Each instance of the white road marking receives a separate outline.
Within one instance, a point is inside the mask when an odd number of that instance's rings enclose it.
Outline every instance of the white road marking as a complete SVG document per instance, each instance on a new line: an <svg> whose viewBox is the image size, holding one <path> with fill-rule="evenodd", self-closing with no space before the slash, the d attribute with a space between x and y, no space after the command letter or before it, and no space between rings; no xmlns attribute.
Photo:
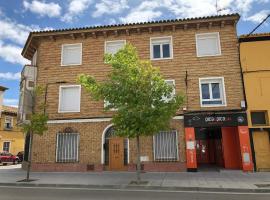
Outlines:
<svg viewBox="0 0 270 200"><path fill-rule="evenodd" d="M253 193L235 192L223 192L205 191L183 191L157 190L138 189L121 189L97 188L85 188L59 187L51 187L27 186L0 186L0 188L12 188L21 189L19 188L28 189L41 189L60 190L80 190L99 191L111 191L130 192L150 192L169 193L193 193L212 194L221 194L240 195L249 195L247 194L256 195L269 195L270 193Z"/></svg>

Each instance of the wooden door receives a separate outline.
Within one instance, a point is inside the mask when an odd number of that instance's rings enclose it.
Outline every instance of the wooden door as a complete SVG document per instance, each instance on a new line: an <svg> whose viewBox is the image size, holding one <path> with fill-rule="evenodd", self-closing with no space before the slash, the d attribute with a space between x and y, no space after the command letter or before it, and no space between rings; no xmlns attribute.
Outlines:
<svg viewBox="0 0 270 200"><path fill-rule="evenodd" d="M253 140L255 152L256 162L256 167L258 171L270 171L270 145L268 132L264 131L255 131L253 134Z"/></svg>
<svg viewBox="0 0 270 200"><path fill-rule="evenodd" d="M123 170L124 168L124 139L119 137L114 137L109 139L109 166L110 170Z"/></svg>

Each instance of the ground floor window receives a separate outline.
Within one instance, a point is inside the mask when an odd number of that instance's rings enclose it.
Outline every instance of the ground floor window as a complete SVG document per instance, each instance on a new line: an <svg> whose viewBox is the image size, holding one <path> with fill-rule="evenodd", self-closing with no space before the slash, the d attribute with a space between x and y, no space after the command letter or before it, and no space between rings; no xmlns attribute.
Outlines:
<svg viewBox="0 0 270 200"><path fill-rule="evenodd" d="M4 143L3 141L3 151L5 152L9 152L10 150L10 142L9 141L5 141Z"/></svg>
<svg viewBox="0 0 270 200"><path fill-rule="evenodd" d="M178 147L177 132L176 130L172 130L170 131L162 131L158 133L154 136L154 157L155 161L177 161L178 159Z"/></svg>
<svg viewBox="0 0 270 200"><path fill-rule="evenodd" d="M77 133L58 133L57 136L56 156L56 162L78 162L78 156L79 138L79 134Z"/></svg>

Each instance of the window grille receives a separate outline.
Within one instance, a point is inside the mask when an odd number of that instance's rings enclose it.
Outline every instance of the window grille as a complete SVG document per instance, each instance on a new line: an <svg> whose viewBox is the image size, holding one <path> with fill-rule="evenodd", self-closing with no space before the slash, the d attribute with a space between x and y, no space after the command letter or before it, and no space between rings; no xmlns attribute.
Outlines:
<svg viewBox="0 0 270 200"><path fill-rule="evenodd" d="M78 156L79 138L79 134L75 133L58 133L57 136L56 156L56 162L78 162Z"/></svg>
<svg viewBox="0 0 270 200"><path fill-rule="evenodd" d="M171 130L173 131L162 131L155 135L154 138L154 157L155 161L177 161L178 159L178 148L177 131L175 130Z"/></svg>

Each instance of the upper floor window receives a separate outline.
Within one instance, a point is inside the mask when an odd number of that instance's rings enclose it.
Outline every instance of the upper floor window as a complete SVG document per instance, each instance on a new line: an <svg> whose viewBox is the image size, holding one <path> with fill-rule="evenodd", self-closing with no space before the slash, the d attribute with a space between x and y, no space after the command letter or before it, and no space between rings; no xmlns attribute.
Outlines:
<svg viewBox="0 0 270 200"><path fill-rule="evenodd" d="M172 94L171 92L170 97L163 97L164 102L165 101L169 101L174 97L175 93L175 80L165 80L165 82L169 85L173 87Z"/></svg>
<svg viewBox="0 0 270 200"><path fill-rule="evenodd" d="M150 41L150 52L151 60L167 59L171 59L173 56L173 52L172 37L170 36L168 37L159 37L151 38Z"/></svg>
<svg viewBox="0 0 270 200"><path fill-rule="evenodd" d="M117 40L115 41L106 41L105 44L105 53L111 54L115 54L116 53L122 48L123 48L126 43L126 40Z"/></svg>
<svg viewBox="0 0 270 200"><path fill-rule="evenodd" d="M196 34L196 41L197 57L212 56L216 56L221 55L220 40L219 34L218 32L216 33L210 33Z"/></svg>
<svg viewBox="0 0 270 200"><path fill-rule="evenodd" d="M62 48L61 65L63 66L74 65L81 65L82 63L82 43L78 43L76 44L64 44L63 43Z"/></svg>
<svg viewBox="0 0 270 200"><path fill-rule="evenodd" d="M81 90L81 86L79 85L67 85L63 86L60 86L59 97L59 105L58 112L80 112L80 108Z"/></svg>
<svg viewBox="0 0 270 200"><path fill-rule="evenodd" d="M226 104L225 91L224 82L224 78L222 77L215 77L213 78L201 78L199 79L200 91L201 106L205 107L216 106L225 106Z"/></svg>
<svg viewBox="0 0 270 200"><path fill-rule="evenodd" d="M268 117L267 111L251 111L251 119L252 125L268 125L268 119L267 115Z"/></svg>
<svg viewBox="0 0 270 200"><path fill-rule="evenodd" d="M5 121L4 128L7 129L12 129L13 125L13 118L11 117L5 117Z"/></svg>

